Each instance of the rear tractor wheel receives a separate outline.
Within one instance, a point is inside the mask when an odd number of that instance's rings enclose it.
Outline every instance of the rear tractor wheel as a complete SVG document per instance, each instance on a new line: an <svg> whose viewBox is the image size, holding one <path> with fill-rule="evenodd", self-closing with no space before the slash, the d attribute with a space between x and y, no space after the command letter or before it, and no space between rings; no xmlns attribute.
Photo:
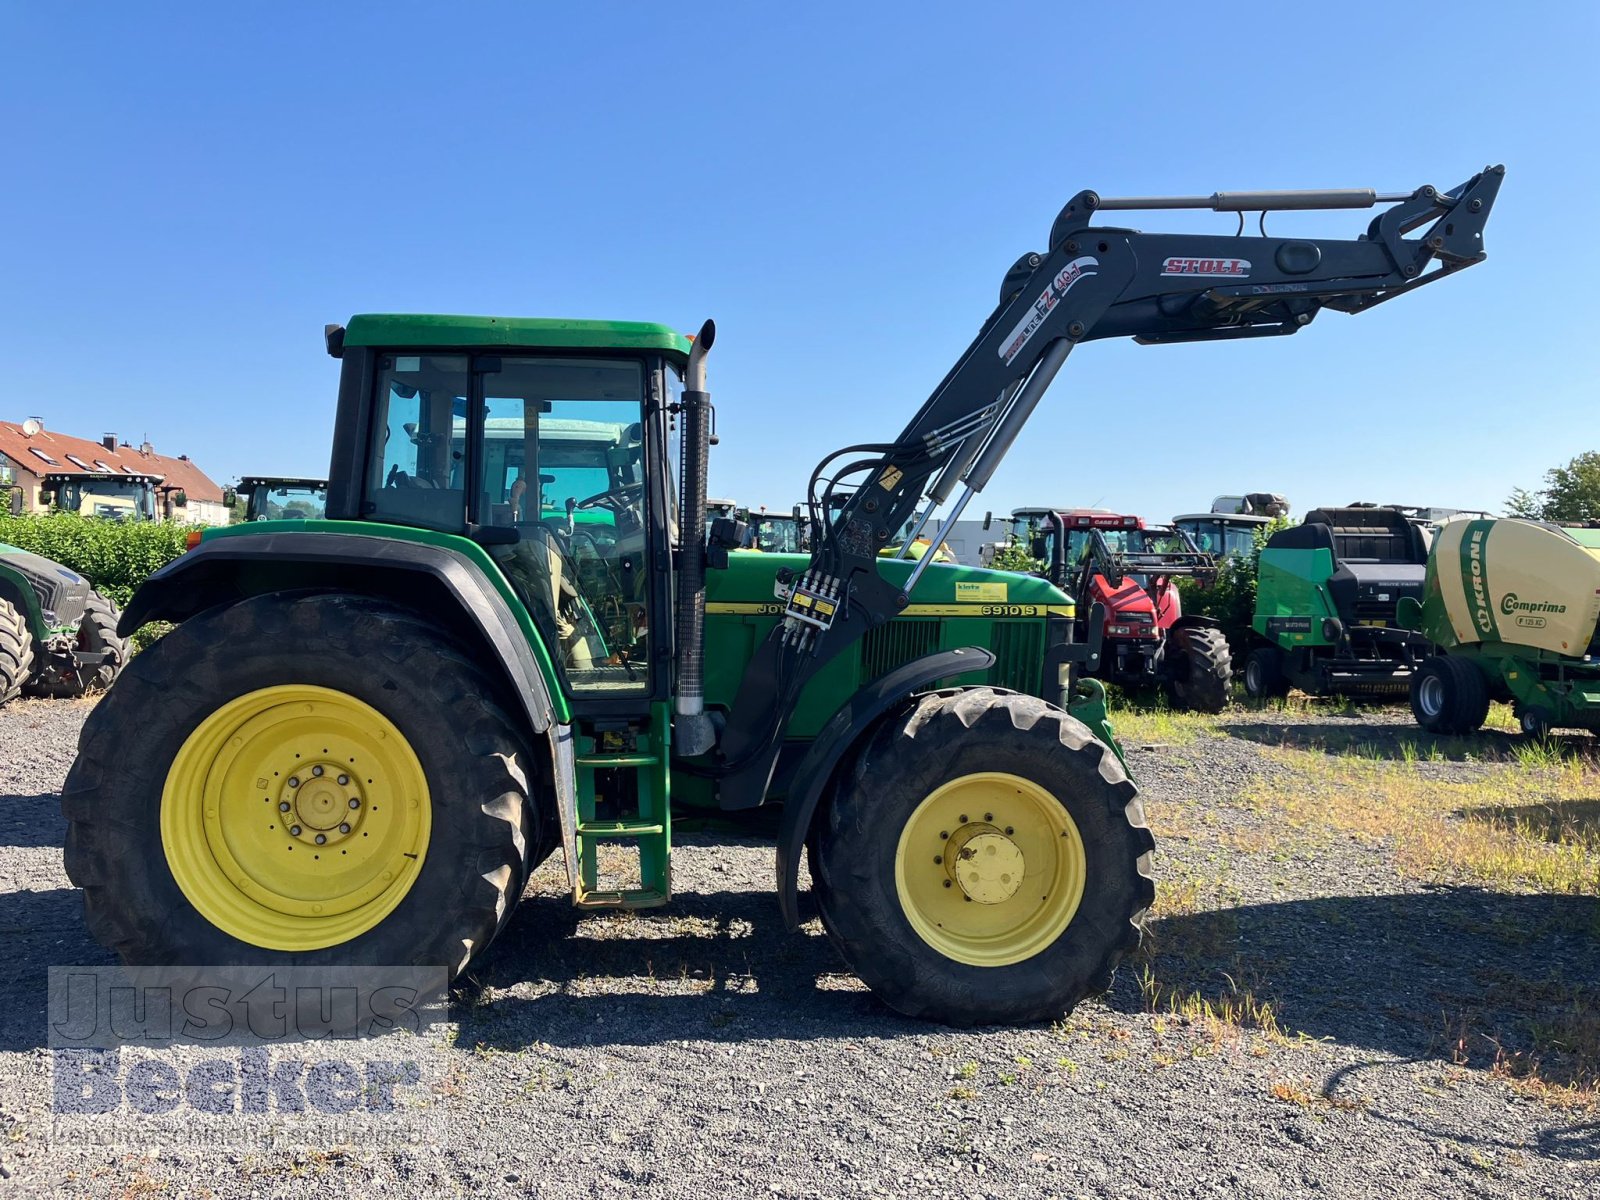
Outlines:
<svg viewBox="0 0 1600 1200"><path fill-rule="evenodd" d="M1169 698L1176 708L1219 714L1228 704L1232 665L1230 649L1221 631L1210 626L1180 625L1170 631L1165 657L1166 681Z"/></svg>
<svg viewBox="0 0 1600 1200"><path fill-rule="evenodd" d="M135 658L89 719L63 793L68 875L84 892L89 931L130 964L313 963L438 965L455 975L492 939L521 895L530 846L539 844L541 812L528 798L534 775L530 746L493 700L497 683L432 626L402 609L359 596L259 597L194 617Z"/></svg>
<svg viewBox="0 0 1600 1200"><path fill-rule="evenodd" d="M0 704L4 704L17 696L28 679L33 651L33 640L22 609L0 596Z"/></svg>
<svg viewBox="0 0 1600 1200"><path fill-rule="evenodd" d="M1062 1015L1085 997L1109 988L1115 966L1139 941L1142 916L1154 899L1150 856L1154 846L1136 790L1111 751L1074 718L1036 698L979 688L922 697L909 714L890 721L862 748L838 785L811 846L814 888L825 928L848 963L882 1000L905 1014L958 1025L1045 1020Z"/></svg>

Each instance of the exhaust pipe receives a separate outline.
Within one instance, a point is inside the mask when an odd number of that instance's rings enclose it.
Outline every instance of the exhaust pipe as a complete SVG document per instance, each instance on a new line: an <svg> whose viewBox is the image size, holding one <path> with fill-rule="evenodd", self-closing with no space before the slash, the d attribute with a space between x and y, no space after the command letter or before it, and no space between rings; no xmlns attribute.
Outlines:
<svg viewBox="0 0 1600 1200"><path fill-rule="evenodd" d="M708 319L692 343L681 401L680 564L677 592L676 633L677 681L674 728L674 749L679 756L690 757L708 752L716 742L715 729L704 709L703 673L707 516L706 505L711 403L706 387L705 358L715 340L715 323Z"/></svg>

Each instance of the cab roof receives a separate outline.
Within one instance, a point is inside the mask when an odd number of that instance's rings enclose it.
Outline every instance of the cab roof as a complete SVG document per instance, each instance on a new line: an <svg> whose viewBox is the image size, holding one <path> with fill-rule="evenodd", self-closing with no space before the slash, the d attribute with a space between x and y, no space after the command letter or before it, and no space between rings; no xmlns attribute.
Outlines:
<svg viewBox="0 0 1600 1200"><path fill-rule="evenodd" d="M361 314L352 317L342 333L344 346L447 348L501 347L523 349L657 351L677 360L687 360L691 343L687 337L665 325L650 323L550 318L513 318L478 316L421 314Z"/></svg>

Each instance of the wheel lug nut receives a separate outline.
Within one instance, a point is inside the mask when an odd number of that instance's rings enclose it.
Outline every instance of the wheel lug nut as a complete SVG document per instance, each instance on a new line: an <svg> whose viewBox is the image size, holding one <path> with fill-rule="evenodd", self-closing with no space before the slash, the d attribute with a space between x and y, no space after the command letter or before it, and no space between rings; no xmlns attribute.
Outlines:
<svg viewBox="0 0 1600 1200"><path fill-rule="evenodd" d="M279 805L279 810L282 812L286 812L290 811L291 807L290 803L286 801L282 801Z"/></svg>
<svg viewBox="0 0 1600 1200"><path fill-rule="evenodd" d="M936 855L934 859L934 864L942 864L943 860L942 855Z"/></svg>
<svg viewBox="0 0 1600 1200"><path fill-rule="evenodd" d="M347 834L351 831L351 827L348 823L344 823L339 826L339 832L343 834Z"/></svg>
<svg viewBox="0 0 1600 1200"><path fill-rule="evenodd" d="M300 781L298 777L291 777L288 781L288 786L292 788L298 788L300 785Z"/></svg>
<svg viewBox="0 0 1600 1200"><path fill-rule="evenodd" d="M349 782L349 776L341 774L337 778L337 783L341 786L346 786Z"/></svg>
<svg viewBox="0 0 1600 1200"><path fill-rule="evenodd" d="M302 832L302 828L298 825L294 825L289 829L292 836L300 836Z"/></svg>
<svg viewBox="0 0 1600 1200"><path fill-rule="evenodd" d="M358 809L360 806L360 801L356 798L352 798L348 801L350 809Z"/></svg>
<svg viewBox="0 0 1600 1200"><path fill-rule="evenodd" d="M949 837L949 833L946 831L941 831L939 837L940 835L941 840L947 840Z"/></svg>
<svg viewBox="0 0 1600 1200"><path fill-rule="evenodd" d="M312 768L312 774L319 777L323 775L325 769L319 765Z"/></svg>
<svg viewBox="0 0 1600 1200"><path fill-rule="evenodd" d="M969 819L967 814L961 814L959 818L960 822L964 824L968 823Z"/></svg>
<svg viewBox="0 0 1600 1200"><path fill-rule="evenodd" d="M1010 826L1007 826L1004 831L1007 836L1011 836L1014 832L1014 828Z"/></svg>
<svg viewBox="0 0 1600 1200"><path fill-rule="evenodd" d="M946 888L950 888L952 885L951 881L947 879L948 880L943 881L943 886Z"/></svg>
<svg viewBox="0 0 1600 1200"><path fill-rule="evenodd" d="M326 843L327 839L325 835L319 833L315 838L315 844L322 845Z"/></svg>
<svg viewBox="0 0 1600 1200"><path fill-rule="evenodd" d="M992 822L994 818L994 814L992 813L986 813L984 819L987 822Z"/></svg>

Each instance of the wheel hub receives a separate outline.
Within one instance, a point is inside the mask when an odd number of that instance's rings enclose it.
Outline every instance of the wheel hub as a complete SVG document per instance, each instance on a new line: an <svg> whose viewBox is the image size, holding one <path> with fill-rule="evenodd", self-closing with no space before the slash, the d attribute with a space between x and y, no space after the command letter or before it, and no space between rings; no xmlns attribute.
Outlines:
<svg viewBox="0 0 1600 1200"><path fill-rule="evenodd" d="M283 816L289 835L309 845L335 846L346 839L357 835L362 819L370 808L356 779L347 771L341 771L337 763L315 763L309 768L292 762L280 795L278 810Z"/></svg>
<svg viewBox="0 0 1600 1200"><path fill-rule="evenodd" d="M999 829L990 824L968 824L953 834L943 864L950 878L971 901L986 904L998 904L1010 899L1020 888L1025 872L1025 861L1021 849Z"/></svg>

